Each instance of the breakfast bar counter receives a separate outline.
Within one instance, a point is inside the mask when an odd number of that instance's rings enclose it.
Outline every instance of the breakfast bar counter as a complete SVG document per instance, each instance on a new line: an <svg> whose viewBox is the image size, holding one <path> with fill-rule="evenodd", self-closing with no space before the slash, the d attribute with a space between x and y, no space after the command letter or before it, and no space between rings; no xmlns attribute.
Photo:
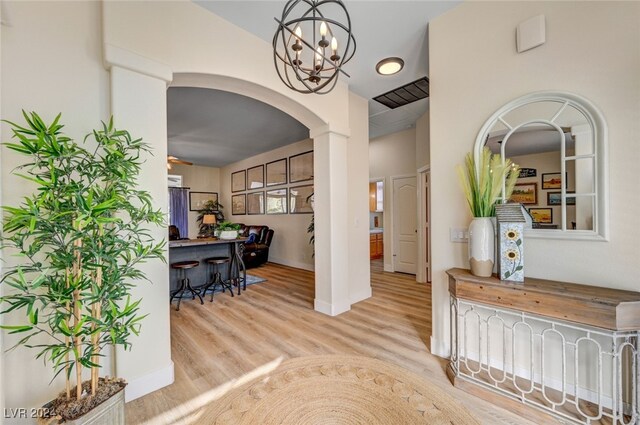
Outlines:
<svg viewBox="0 0 640 425"><path fill-rule="evenodd" d="M243 245L247 238L239 238L231 240L226 240L215 238L203 238L201 239L189 239L169 241L169 262L172 263L183 261L191 261L193 260L201 262L199 266L190 271L189 278L193 287L197 288L206 283L210 277L207 274L207 266L205 260L211 257L228 257L232 259L231 265L223 265L221 272L224 279L227 279L230 266L233 271L238 264L242 279L246 278L246 274L242 256ZM170 269L170 287L172 292L178 288L178 271L174 269Z"/></svg>

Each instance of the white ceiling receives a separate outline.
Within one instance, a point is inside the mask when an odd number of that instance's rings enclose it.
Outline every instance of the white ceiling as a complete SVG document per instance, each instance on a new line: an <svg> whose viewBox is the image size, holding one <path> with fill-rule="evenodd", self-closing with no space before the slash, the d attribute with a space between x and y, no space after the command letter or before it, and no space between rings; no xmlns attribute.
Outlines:
<svg viewBox="0 0 640 425"><path fill-rule="evenodd" d="M198 165L219 167L308 138L309 130L302 124L277 108L251 98L219 90L183 87L168 88L167 99L168 143L168 154Z"/></svg>
<svg viewBox="0 0 640 425"><path fill-rule="evenodd" d="M428 75L428 38L427 25L430 20L458 5L461 1L380 1L348 0L344 2L351 17L353 33L357 43L357 50L354 57L344 68L351 76L348 81L351 90L364 98L369 99L370 131L370 138L377 137L413 127L417 118L426 112L428 105L428 99L423 100L392 110L372 100L376 96ZM230 22L271 43L277 27L274 17L281 17L285 1L247 1L243 0L221 1L193 0L198 4ZM382 76L376 73L375 66L378 61L389 56L397 56L404 59L405 67L401 72L393 76ZM347 78L341 74L340 78Z"/></svg>

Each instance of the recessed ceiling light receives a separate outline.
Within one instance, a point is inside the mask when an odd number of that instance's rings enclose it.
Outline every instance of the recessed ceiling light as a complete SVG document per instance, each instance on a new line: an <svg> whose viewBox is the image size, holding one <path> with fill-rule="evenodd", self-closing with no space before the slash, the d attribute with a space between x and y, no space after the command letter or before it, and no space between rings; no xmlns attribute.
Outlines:
<svg viewBox="0 0 640 425"><path fill-rule="evenodd" d="M398 73L404 67L404 62L401 58L397 57L390 57L384 59L377 63L376 67L376 71L382 75L392 75Z"/></svg>

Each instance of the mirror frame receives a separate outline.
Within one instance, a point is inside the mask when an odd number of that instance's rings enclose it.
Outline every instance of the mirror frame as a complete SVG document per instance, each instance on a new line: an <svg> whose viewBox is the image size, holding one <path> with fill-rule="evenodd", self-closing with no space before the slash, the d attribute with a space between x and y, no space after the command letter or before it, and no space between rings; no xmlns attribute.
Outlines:
<svg viewBox="0 0 640 425"><path fill-rule="evenodd" d="M595 204L593 226L593 230L537 229L526 229L525 235L532 238L582 240L608 241L609 234L608 163L608 129L602 113L593 103L581 96L569 92L553 91L542 91L528 94L512 100L497 110L483 125L477 135L473 152L476 165L480 164L480 160L487 136L489 132L497 122L500 122L511 131L530 123L543 123L558 128L555 119L569 106L573 107L583 114L591 128L594 136ZM503 117L514 110L532 103L538 103L545 101L557 102L561 105L553 117L533 117L527 121L515 123L507 123ZM476 167L476 172L479 177L479 169ZM563 161L562 166L563 171L565 166Z"/></svg>

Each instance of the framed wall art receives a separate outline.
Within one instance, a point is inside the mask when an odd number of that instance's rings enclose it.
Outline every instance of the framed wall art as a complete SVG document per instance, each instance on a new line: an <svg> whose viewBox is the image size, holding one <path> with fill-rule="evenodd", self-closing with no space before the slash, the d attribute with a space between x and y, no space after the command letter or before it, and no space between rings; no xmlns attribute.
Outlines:
<svg viewBox="0 0 640 425"><path fill-rule="evenodd" d="M542 183L542 190L551 189L562 189L562 182L561 173L559 172L557 173L543 173L541 177ZM565 176L565 182L567 182L568 172Z"/></svg>
<svg viewBox="0 0 640 425"><path fill-rule="evenodd" d="M287 214L287 202L288 204L287 188L283 189L271 190L266 192L266 205L265 209L267 214Z"/></svg>
<svg viewBox="0 0 640 425"><path fill-rule="evenodd" d="M528 208L529 212L532 217L534 222L537 223L551 224L553 221L553 212L552 208Z"/></svg>
<svg viewBox="0 0 640 425"><path fill-rule="evenodd" d="M260 215L265 214L264 209L265 201L264 203L265 195L264 190L259 192L247 193L247 215Z"/></svg>
<svg viewBox="0 0 640 425"><path fill-rule="evenodd" d="M289 210L290 214L298 214L313 213L312 204L314 189L314 185L302 185L304 186L291 187L289 190Z"/></svg>
<svg viewBox="0 0 640 425"><path fill-rule="evenodd" d="M241 170L243 171L238 171L231 174L231 192L240 192L246 190L246 170Z"/></svg>
<svg viewBox="0 0 640 425"><path fill-rule="evenodd" d="M537 183L519 183L515 185L515 186L511 196L510 201L520 203L526 205L537 205Z"/></svg>
<svg viewBox="0 0 640 425"><path fill-rule="evenodd" d="M218 193L212 192L189 192L189 211L199 211L203 209L206 204L210 201L216 203L218 202Z"/></svg>
<svg viewBox="0 0 640 425"><path fill-rule="evenodd" d="M313 180L314 176L314 171L313 167L314 155L313 151L306 152L289 157L289 182L292 183L308 181Z"/></svg>
<svg viewBox="0 0 640 425"><path fill-rule="evenodd" d="M264 165L260 165L247 169L247 190L259 189L264 187Z"/></svg>
<svg viewBox="0 0 640 425"><path fill-rule="evenodd" d="M547 205L552 206L560 206L562 198L561 196L561 192L547 192ZM566 197L566 205L568 206L576 204L576 197ZM576 193L572 191L567 193L567 195Z"/></svg>
<svg viewBox="0 0 640 425"><path fill-rule="evenodd" d="M246 195L244 194L241 194L237 195L233 195L232 198L232 215L245 215L246 213Z"/></svg>
<svg viewBox="0 0 640 425"><path fill-rule="evenodd" d="M284 158L279 160L267 163L266 166L266 186L273 186L282 185L287 183L287 160L288 159Z"/></svg>

